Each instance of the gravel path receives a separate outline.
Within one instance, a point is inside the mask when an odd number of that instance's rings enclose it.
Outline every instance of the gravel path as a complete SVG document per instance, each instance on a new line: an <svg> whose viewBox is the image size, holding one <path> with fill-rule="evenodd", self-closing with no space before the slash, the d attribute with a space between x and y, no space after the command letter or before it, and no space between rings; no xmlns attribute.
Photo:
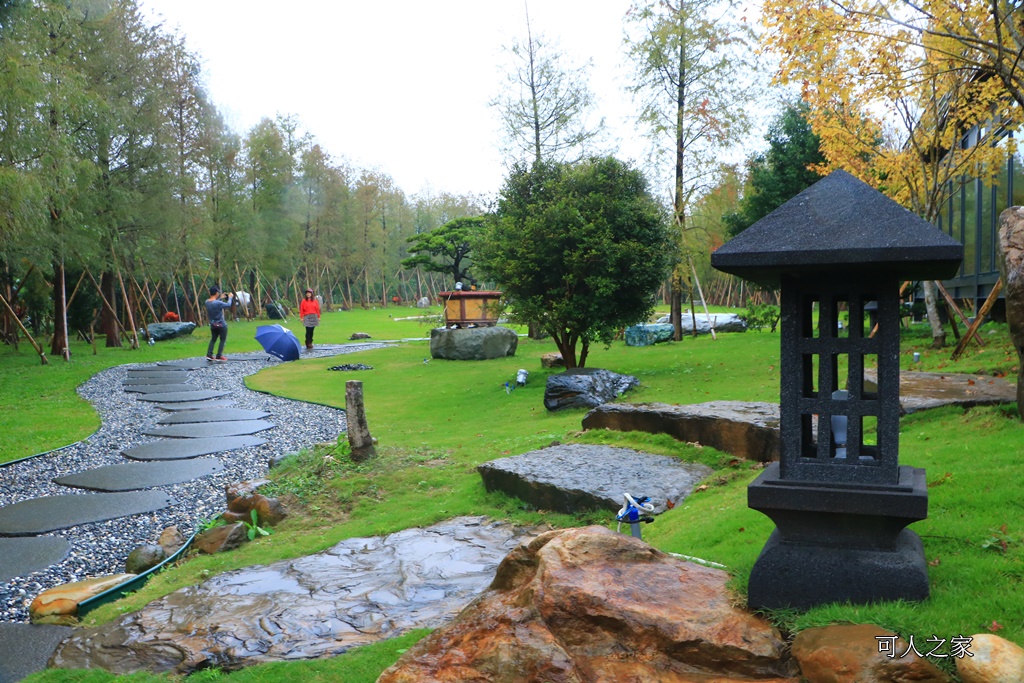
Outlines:
<svg viewBox="0 0 1024 683"><path fill-rule="evenodd" d="M316 442L333 441L346 428L344 411L253 392L246 388L242 379L278 361L232 361L188 372L186 383L209 389L230 390L234 407L265 411L276 427L256 435L268 442L261 446L234 450L212 456L223 462L224 471L196 480L158 488L167 492L176 503L153 513L78 526L54 532L71 542L71 553L62 563L0 585L0 622L28 622L28 606L37 594L54 586L99 575L121 573L128 554L139 545L155 542L162 529L175 524L188 535L199 519L212 517L225 509L224 485L265 475L270 457L300 449ZM103 371L78 388L79 394L93 405L101 417L101 427L95 434L82 442L26 461L0 468L0 507L43 496L89 493L51 483L52 479L101 466L134 462L120 455L120 449L155 440L140 433L168 414L122 389L128 369L150 366L124 365ZM303 357L315 357L349 353L385 346L377 342L319 349ZM344 396L344 381L358 374L338 373L339 396Z"/></svg>

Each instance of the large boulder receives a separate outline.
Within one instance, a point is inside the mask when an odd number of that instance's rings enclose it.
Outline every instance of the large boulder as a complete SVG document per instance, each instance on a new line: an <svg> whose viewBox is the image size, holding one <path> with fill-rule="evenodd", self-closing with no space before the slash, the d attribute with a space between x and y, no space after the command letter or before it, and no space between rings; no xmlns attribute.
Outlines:
<svg viewBox="0 0 1024 683"><path fill-rule="evenodd" d="M654 324L641 324L627 327L625 331L625 342L627 346L647 346L672 340L673 336L673 326L670 324L656 323Z"/></svg>
<svg viewBox="0 0 1024 683"><path fill-rule="evenodd" d="M136 574L115 574L117 575L102 576L57 586L40 593L32 602L29 609L31 620L35 623L68 624L73 622L80 603L135 578Z"/></svg>
<svg viewBox="0 0 1024 683"><path fill-rule="evenodd" d="M499 326L457 329L437 328L431 329L430 350L432 358L452 360L484 360L514 356L518 345L518 335L511 329Z"/></svg>
<svg viewBox="0 0 1024 683"><path fill-rule="evenodd" d="M178 337L190 335L196 327L196 324L191 322L161 322L148 325L148 330L151 338L157 341L164 341Z"/></svg>
<svg viewBox="0 0 1024 683"><path fill-rule="evenodd" d="M548 376L544 397L544 406L551 411L569 408L593 408L613 400L628 390L639 386L640 382L636 377L615 373L604 369L588 368L576 368L565 372Z"/></svg>
<svg viewBox="0 0 1024 683"><path fill-rule="evenodd" d="M1003 293L1006 309L1006 317L1012 342L1018 354L1018 367L1024 368L1024 206L1015 206L1005 210L1000 214L997 263L1003 283ZM1024 419L1024 380L1019 380L1016 386L1017 405L1020 416Z"/></svg>
<svg viewBox="0 0 1024 683"><path fill-rule="evenodd" d="M711 322L709 324L708 315L697 313L696 318L696 324L697 334L709 334L713 324L715 332L746 332L747 324L738 314L728 313L710 313ZM692 334L694 329L693 316L688 312L684 311L681 320L681 324L683 335ZM658 324L670 323L670 316L663 316L657 320Z"/></svg>
<svg viewBox="0 0 1024 683"><path fill-rule="evenodd" d="M489 589L449 624L437 630L414 646L378 678L378 683L448 682L465 681L496 683L596 683L600 681L657 681L667 683L762 681L795 681L796 672L778 632L767 622L736 607L737 599L726 590L727 572L679 560L636 539L596 526L547 532L516 548L503 560Z"/></svg>
<svg viewBox="0 0 1024 683"><path fill-rule="evenodd" d="M610 403L598 406L585 415L582 422L583 429L605 429L667 434L681 441L700 443L748 460L767 462L779 458L779 405L771 403L735 401L714 401L690 405L673 405L661 403L641 404Z"/></svg>

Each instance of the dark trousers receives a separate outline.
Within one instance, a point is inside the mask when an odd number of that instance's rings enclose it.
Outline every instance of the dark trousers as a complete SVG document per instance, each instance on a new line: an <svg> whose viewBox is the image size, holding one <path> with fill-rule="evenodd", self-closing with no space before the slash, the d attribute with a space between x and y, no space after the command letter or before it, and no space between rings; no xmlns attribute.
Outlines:
<svg viewBox="0 0 1024 683"><path fill-rule="evenodd" d="M306 332L305 333L305 345L308 347L313 344L314 327L305 327Z"/></svg>
<svg viewBox="0 0 1024 683"><path fill-rule="evenodd" d="M214 346L219 338L219 348L217 352L218 356L222 357L227 337L227 325L220 327L215 327L211 326L211 339L208 348L207 357L213 357Z"/></svg>

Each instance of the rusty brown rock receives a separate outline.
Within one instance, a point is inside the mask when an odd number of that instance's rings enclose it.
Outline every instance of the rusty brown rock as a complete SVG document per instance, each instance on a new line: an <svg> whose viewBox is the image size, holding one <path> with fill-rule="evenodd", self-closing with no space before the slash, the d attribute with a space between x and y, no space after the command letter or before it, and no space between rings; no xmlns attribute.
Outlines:
<svg viewBox="0 0 1024 683"><path fill-rule="evenodd" d="M792 655L798 662L803 676L808 683L924 683L948 683L948 677L931 663L911 651L905 656L900 655L908 650L908 644L899 637L891 643L886 639L897 634L874 625L834 625L826 627L806 629L797 634L792 646ZM886 638L879 642L878 637Z"/></svg>
<svg viewBox="0 0 1024 683"><path fill-rule="evenodd" d="M232 524L238 522L251 522L251 515L247 512L239 512L225 511L220 514L219 518L228 524Z"/></svg>
<svg viewBox="0 0 1024 683"><path fill-rule="evenodd" d="M164 529L161 533L158 539L157 544L163 548L168 556L172 555L184 544L186 539L177 526L171 526Z"/></svg>
<svg viewBox="0 0 1024 683"><path fill-rule="evenodd" d="M734 401L715 401L690 405L673 405L661 403L641 404L607 403L592 410L583 418L582 426L586 429L609 429L621 431L641 431L651 433L664 433L684 442L697 442L748 460L767 462L778 458L779 446L779 408L777 404L769 403Z"/></svg>
<svg viewBox="0 0 1024 683"><path fill-rule="evenodd" d="M560 352L549 352L541 355L541 362L542 368L548 368L565 367L564 360Z"/></svg>
<svg viewBox="0 0 1024 683"><path fill-rule="evenodd" d="M248 513L253 507L253 497L258 494L258 489L266 484L271 483L266 479L258 479L254 480L234 483L225 486L226 501L228 510L234 512Z"/></svg>
<svg viewBox="0 0 1024 683"><path fill-rule="evenodd" d="M969 649L972 656L957 658L956 663L957 671L963 683L1021 683L1024 679L1024 648L1001 637L991 634L974 634Z"/></svg>
<svg viewBox="0 0 1024 683"><path fill-rule="evenodd" d="M116 575L96 577L82 581L68 583L46 590L35 598L30 605L30 617L34 623L68 623L76 614L80 603L122 583L134 578L136 574L116 574Z"/></svg>
<svg viewBox="0 0 1024 683"><path fill-rule="evenodd" d="M514 549L502 562L489 589L449 624L421 641L378 679L378 683L481 681L491 683L653 681L664 683L694 683L701 681L795 680L796 670L777 631L766 622L738 608L724 586L729 576L725 572L678 560L633 538L597 526L548 532Z"/></svg>
<svg viewBox="0 0 1024 683"><path fill-rule="evenodd" d="M246 529L240 521L231 524L215 527L200 534L194 539L193 547L203 553L210 554L232 550L238 547L247 540Z"/></svg>
<svg viewBox="0 0 1024 683"><path fill-rule="evenodd" d="M999 217L998 253L997 263L1003 284L1003 293L1006 309L1006 316L1012 342L1017 352L1019 368L1024 368L1024 207L1016 206L1004 210ZM1016 394L1019 415L1024 419L1024 381L1018 381Z"/></svg>
<svg viewBox="0 0 1024 683"><path fill-rule="evenodd" d="M275 526L284 520L287 516L287 512L284 506L279 499L258 495L253 509L256 510L258 522L260 526L269 527Z"/></svg>

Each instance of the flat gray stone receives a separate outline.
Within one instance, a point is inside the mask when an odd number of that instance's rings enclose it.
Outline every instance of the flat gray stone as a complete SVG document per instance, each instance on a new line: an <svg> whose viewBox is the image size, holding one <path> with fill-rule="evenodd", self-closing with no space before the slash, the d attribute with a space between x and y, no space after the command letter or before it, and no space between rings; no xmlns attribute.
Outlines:
<svg viewBox="0 0 1024 683"><path fill-rule="evenodd" d="M148 461L157 460L173 460L186 459L235 449L263 445L265 441L253 436L228 436L230 437L185 439L162 439L125 449L121 451L122 455L131 459Z"/></svg>
<svg viewBox="0 0 1024 683"><path fill-rule="evenodd" d="M59 643L69 636L74 629L66 626L22 624L0 623L0 683L16 683L31 674L46 669L48 661Z"/></svg>
<svg viewBox="0 0 1024 683"><path fill-rule="evenodd" d="M236 421L259 420L270 416L270 413L262 411L237 408L214 408L210 409L203 409L180 411L162 418L156 423L161 425L208 422L225 422Z"/></svg>
<svg viewBox="0 0 1024 683"><path fill-rule="evenodd" d="M69 554L70 544L65 538L57 536L41 536L26 538L0 538L0 585L17 576L23 576L59 563Z"/></svg>
<svg viewBox="0 0 1024 683"><path fill-rule="evenodd" d="M145 394L136 398L141 401L145 401L163 403L173 403L191 401L197 401L221 397L231 394L227 391L205 390L200 389L191 391L181 391L162 393Z"/></svg>
<svg viewBox="0 0 1024 683"><path fill-rule="evenodd" d="M167 367L151 366L147 367L127 370L127 376L130 378L155 377L171 377L175 376L188 377L188 371L183 369Z"/></svg>
<svg viewBox="0 0 1024 683"><path fill-rule="evenodd" d="M31 536L80 525L149 512L168 506L174 501L162 491L140 491L127 493L74 494L42 497L24 501L0 508L0 536Z"/></svg>
<svg viewBox="0 0 1024 683"><path fill-rule="evenodd" d="M136 490L179 483L210 475L223 470L223 466L219 460L212 458L201 458L178 462L152 462L123 464L101 467L54 479L55 483L70 487L109 492Z"/></svg>
<svg viewBox="0 0 1024 683"><path fill-rule="evenodd" d="M204 358L196 358L192 359L185 359L173 361L167 361L156 363L160 367L165 367L175 369L193 370L207 368L215 365L216 362L208 361Z"/></svg>
<svg viewBox="0 0 1024 683"><path fill-rule="evenodd" d="M318 554L224 572L197 586L183 588L105 625L76 631L54 654L54 665L63 668L103 668L119 674L140 670L186 674L213 661L227 670L264 662L331 657L352 648L395 636L415 628L435 628L451 619L492 582L497 565L513 548L538 532L480 518L462 517L424 528L407 529L384 537L350 538Z"/></svg>
<svg viewBox="0 0 1024 683"><path fill-rule="evenodd" d="M248 435L276 427L273 423L263 420L249 420L247 421L210 422L179 424L162 427L153 427L145 429L141 433L150 436L189 439Z"/></svg>
<svg viewBox="0 0 1024 683"><path fill-rule="evenodd" d="M182 373L168 373L163 373L167 376L159 377L130 377L123 381L123 386L129 386L164 385L183 384L187 376Z"/></svg>
<svg viewBox="0 0 1024 683"><path fill-rule="evenodd" d="M927 409L951 405L958 405L964 408L979 406L1011 404L1016 403L1016 387L1004 379L990 376L952 373L933 373L902 370L900 374L900 404L902 412L908 414ZM865 370L865 378L873 382L877 382L877 373L873 370Z"/></svg>
<svg viewBox="0 0 1024 683"><path fill-rule="evenodd" d="M216 400L184 401L181 402L164 404L157 404L155 407L165 411L174 412L187 412L208 409L229 407L234 405L234 401L230 399Z"/></svg>
<svg viewBox="0 0 1024 683"><path fill-rule="evenodd" d="M676 505L689 495L695 483L712 473L711 468L699 464L687 463L671 457L639 452L630 449L591 445L575 444L554 446L520 455L486 462L477 467L488 491L501 491L520 498L538 508L573 513L585 510L602 510L618 511L623 503L623 492L635 497L649 496L656 514L667 510L669 501Z"/></svg>
<svg viewBox="0 0 1024 683"><path fill-rule="evenodd" d="M205 390L197 386L178 382L180 383L149 385L128 385L124 386L124 391L130 393L150 394L165 393L196 392Z"/></svg>

